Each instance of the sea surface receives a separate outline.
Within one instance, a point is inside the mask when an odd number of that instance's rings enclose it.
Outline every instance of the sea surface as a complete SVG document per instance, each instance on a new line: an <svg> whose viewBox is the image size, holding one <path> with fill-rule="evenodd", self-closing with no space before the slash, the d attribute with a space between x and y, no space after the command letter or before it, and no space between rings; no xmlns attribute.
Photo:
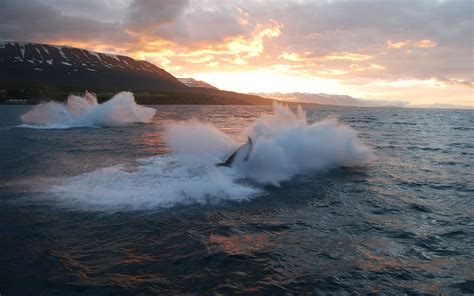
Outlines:
<svg viewBox="0 0 474 296"><path fill-rule="evenodd" d="M156 106L157 112L152 123L117 127L88 127L64 129L40 129L21 126L20 116L32 106L0 106L0 295L55 295L238 294L286 295L291 294L340 295L361 294L454 295L474 292L474 112L467 110L440 110L381 108L305 107L309 123L333 116L358 131L361 141L371 147L374 158L361 166L326 169L294 176L277 186L253 184L257 193L243 199L221 197L161 201L166 177L149 171L160 167L160 159L171 154L163 138L165 127L175 120L195 119L211 123L231 136L238 138L246 127L261 115L272 113L272 106ZM171 183L194 188L181 178L178 183L170 178ZM83 203L81 195L90 202Z"/></svg>

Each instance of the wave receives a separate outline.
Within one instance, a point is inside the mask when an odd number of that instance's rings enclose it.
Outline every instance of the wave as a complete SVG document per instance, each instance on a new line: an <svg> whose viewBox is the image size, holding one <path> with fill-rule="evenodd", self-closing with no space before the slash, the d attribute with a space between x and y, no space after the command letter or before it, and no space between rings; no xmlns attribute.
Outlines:
<svg viewBox="0 0 474 296"><path fill-rule="evenodd" d="M93 127L120 126L135 123L150 123L156 113L155 109L146 107L136 104L134 96L131 92L121 92L115 95L109 100L101 104L99 104L95 95L86 91L84 96L69 95L66 103L48 102L41 103L20 117L24 124L20 127L47 129L64 129L78 127Z"/></svg>
<svg viewBox="0 0 474 296"><path fill-rule="evenodd" d="M211 124L194 120L170 123L165 134L166 142L172 150L171 154L138 160L136 166L128 167L121 165L103 169L66 179L52 189L56 196L65 203L85 205L86 209L112 209L116 208L135 209L172 206L181 203L206 202L220 200L245 200L264 192L264 185L271 184L279 186L281 181L288 180L296 175L312 173L334 167L359 165L369 160L371 156L371 150L359 141L356 131L332 118L309 124L301 107L294 113L289 108L275 104L273 114L262 116L243 131L242 138L252 137L254 146L247 161L238 162L232 167L218 167L214 165L221 162L238 147L239 143Z"/></svg>

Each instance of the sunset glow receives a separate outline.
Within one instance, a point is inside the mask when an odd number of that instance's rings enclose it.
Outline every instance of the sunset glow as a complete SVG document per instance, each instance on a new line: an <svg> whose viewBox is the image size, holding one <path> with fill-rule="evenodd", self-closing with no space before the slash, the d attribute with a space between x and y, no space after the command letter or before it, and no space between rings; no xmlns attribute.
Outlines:
<svg viewBox="0 0 474 296"><path fill-rule="evenodd" d="M103 52L127 55L152 62L178 77L190 77L206 81L222 89L243 92L323 92L386 100L405 100L412 104L431 103L474 105L472 69L473 63L472 49L473 33L472 6L469 1L441 1L396 3L392 2L306 1L291 2L265 1L240 2L234 1L141 1L122 0L112 3L104 0L91 2L93 14L84 16L81 4L71 1L41 0L30 6L7 1L10 11L15 11L18 20L40 13L50 15L50 19L37 21L42 33L29 32L20 36L31 41L73 46ZM18 21L5 25L0 36L3 40L15 39L26 27ZM338 19L330 18L334 13Z"/></svg>

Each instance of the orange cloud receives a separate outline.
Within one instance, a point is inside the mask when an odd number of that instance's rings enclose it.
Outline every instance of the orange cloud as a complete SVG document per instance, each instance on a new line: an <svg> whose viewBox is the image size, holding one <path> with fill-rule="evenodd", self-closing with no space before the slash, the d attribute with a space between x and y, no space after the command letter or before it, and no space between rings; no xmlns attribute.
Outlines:
<svg viewBox="0 0 474 296"><path fill-rule="evenodd" d="M240 58L235 58L232 62L232 64L239 65L244 65L248 63L244 60L245 59Z"/></svg>
<svg viewBox="0 0 474 296"><path fill-rule="evenodd" d="M276 64L272 66L271 67L271 68L277 71L282 72L287 72L291 70L292 66L287 64Z"/></svg>
<svg viewBox="0 0 474 296"><path fill-rule="evenodd" d="M437 46L437 42L427 39L417 41L407 40L397 42L387 41L387 48L392 49L399 49L410 46L414 47L423 48L432 48Z"/></svg>
<svg viewBox="0 0 474 296"><path fill-rule="evenodd" d="M382 65L378 64L372 64L367 68L370 70L383 70L386 68Z"/></svg>
<svg viewBox="0 0 474 296"><path fill-rule="evenodd" d="M184 58L185 61L192 63L207 63L211 62L214 58L213 55L204 55L197 58L191 58L193 57L188 58Z"/></svg>
<svg viewBox="0 0 474 296"><path fill-rule="evenodd" d="M347 73L346 71L338 69L328 69L330 70L325 70L317 71L317 74L322 75L342 75Z"/></svg>
<svg viewBox="0 0 474 296"><path fill-rule="evenodd" d="M241 69L249 64L250 59L254 60L259 58L265 51L265 43L267 39L278 37L281 33L281 25L276 22L270 20L268 23L255 25L254 29L249 31L248 34L228 37L219 42L200 43L189 45L183 45L167 40L153 38L145 34L132 33L139 41L123 48L120 53L128 55L138 59L144 59L156 64L164 68L174 74L179 76L198 71L215 70L216 67L227 69ZM94 50L90 45L85 47Z"/></svg>
<svg viewBox="0 0 474 296"><path fill-rule="evenodd" d="M350 69L354 71L360 71L358 72L369 70L384 70L385 68L385 66L378 64L377 64L374 63L367 66L365 66L357 64L352 64L350 65Z"/></svg>
<svg viewBox="0 0 474 296"><path fill-rule="evenodd" d="M270 25L266 27L258 25L251 38L247 38L240 36L233 38L226 44L226 48L233 54L245 52L247 57L254 57L258 56L263 52L264 48L263 42L265 38L278 37L281 33L281 25L273 21L272 21Z"/></svg>
<svg viewBox="0 0 474 296"><path fill-rule="evenodd" d="M237 18L237 22L238 21L240 25L248 25L250 23L249 20L250 19L249 14L240 8L238 6L237 10L239 14Z"/></svg>
<svg viewBox="0 0 474 296"><path fill-rule="evenodd" d="M334 53L327 55L323 57L323 60L343 60L358 61L362 61L372 59L372 56L361 54L347 52L344 52L340 53Z"/></svg>
<svg viewBox="0 0 474 296"><path fill-rule="evenodd" d="M437 46L437 43L433 41L428 39L424 39L416 42L414 44L415 47L424 48L433 48Z"/></svg>
<svg viewBox="0 0 474 296"><path fill-rule="evenodd" d="M391 48L398 49L402 48L408 45L409 41L407 40L405 41L393 42L389 40L388 42L387 40L387 48Z"/></svg>
<svg viewBox="0 0 474 296"><path fill-rule="evenodd" d="M311 52L305 52L302 54L292 53L284 52L278 56L278 59L284 59L290 61L296 62L305 60L307 56L311 54Z"/></svg>
<svg viewBox="0 0 474 296"><path fill-rule="evenodd" d="M350 69L354 71L361 72L366 70L366 67L361 66L357 64L351 64L350 67Z"/></svg>

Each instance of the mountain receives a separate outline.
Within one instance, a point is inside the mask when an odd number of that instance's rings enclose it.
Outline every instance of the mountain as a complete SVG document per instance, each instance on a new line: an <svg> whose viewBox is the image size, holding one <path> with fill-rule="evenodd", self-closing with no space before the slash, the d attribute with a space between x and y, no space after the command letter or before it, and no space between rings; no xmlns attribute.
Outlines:
<svg viewBox="0 0 474 296"><path fill-rule="evenodd" d="M19 42L2 42L0 46L0 82L7 83L50 85L48 84L68 86L72 85L92 89L96 88L103 89L126 89L169 90L186 89L186 87L171 74L149 62L136 60L126 56L100 53L71 47Z"/></svg>
<svg viewBox="0 0 474 296"><path fill-rule="evenodd" d="M134 91L137 101L152 104L271 104L272 101L258 96L219 90L211 86L205 87L203 81L200 87L191 87L183 83L166 71L147 61L137 60L126 56L100 53L73 47L21 42L0 42L0 102L20 100L33 103L46 99L64 100L70 92L81 93L85 90L96 92L100 99L109 97L115 92L125 90Z"/></svg>
<svg viewBox="0 0 474 296"><path fill-rule="evenodd" d="M214 89L218 89L218 88L210 84L203 81L198 80L191 78L178 78L179 81L184 84L190 87L196 87Z"/></svg>
<svg viewBox="0 0 474 296"><path fill-rule="evenodd" d="M380 107L384 106L399 107L404 107L409 103L402 101L395 101L373 100L367 100L355 98L345 95L334 95L321 93L317 94L309 93L300 93L296 92L294 93L256 93L255 95L261 96L267 98L284 101L299 103L315 103L323 105L345 106L368 107Z"/></svg>

